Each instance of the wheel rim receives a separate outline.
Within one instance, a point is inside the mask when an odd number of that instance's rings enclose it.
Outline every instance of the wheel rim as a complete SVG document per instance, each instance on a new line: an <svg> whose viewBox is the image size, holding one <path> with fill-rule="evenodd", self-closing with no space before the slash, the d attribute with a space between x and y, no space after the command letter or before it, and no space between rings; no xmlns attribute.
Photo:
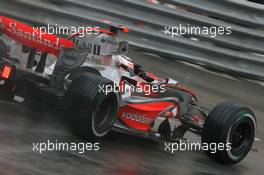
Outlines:
<svg viewBox="0 0 264 175"><path fill-rule="evenodd" d="M238 150L242 148L242 147L247 145L249 143L251 130L250 128L251 128L249 123L243 122L245 123L241 123L235 127L232 135L230 141L232 145L232 147L234 150Z"/></svg>
<svg viewBox="0 0 264 175"><path fill-rule="evenodd" d="M254 140L255 132L256 125L255 120L250 114L245 114L241 116L230 129L228 135L228 143L231 143L232 150L228 151L229 157L233 159L234 160L238 160L244 157L248 152L249 151Z"/></svg>
<svg viewBox="0 0 264 175"><path fill-rule="evenodd" d="M115 118L116 105L117 107L115 96L111 94L112 95L108 95L96 108L93 114L92 121L93 119L93 130L95 135L99 137L100 137L106 134L110 128Z"/></svg>

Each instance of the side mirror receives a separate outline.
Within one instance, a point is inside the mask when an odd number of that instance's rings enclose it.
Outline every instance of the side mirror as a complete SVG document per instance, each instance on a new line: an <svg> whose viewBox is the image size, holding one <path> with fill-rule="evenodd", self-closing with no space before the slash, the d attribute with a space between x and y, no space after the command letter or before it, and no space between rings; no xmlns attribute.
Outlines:
<svg viewBox="0 0 264 175"><path fill-rule="evenodd" d="M168 85L170 85L175 86L175 87L179 85L179 82L173 79L169 78L166 80Z"/></svg>

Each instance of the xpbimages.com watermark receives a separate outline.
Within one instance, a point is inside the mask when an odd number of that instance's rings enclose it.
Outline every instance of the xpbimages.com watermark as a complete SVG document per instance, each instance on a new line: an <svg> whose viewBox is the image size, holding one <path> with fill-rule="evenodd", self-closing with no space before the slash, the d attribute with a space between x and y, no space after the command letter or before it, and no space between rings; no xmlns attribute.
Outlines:
<svg viewBox="0 0 264 175"><path fill-rule="evenodd" d="M171 153L172 155L174 152L181 151L208 151L213 154L214 154L218 151L222 151L227 150L225 151L230 151L232 147L231 148L231 143L209 143L199 143L195 142L185 141L180 140L179 142L165 142L164 145L164 150Z"/></svg>
<svg viewBox="0 0 264 175"><path fill-rule="evenodd" d="M75 152L81 154L92 151L99 151L100 149L100 143L78 142L80 143L70 142L71 143L66 142L52 141L48 140L45 142L33 142L32 145L32 150L41 154L42 153L52 151L68 151Z"/></svg>
<svg viewBox="0 0 264 175"><path fill-rule="evenodd" d="M230 35L232 34L231 25L230 27L226 27L218 26L219 27L213 26L209 27L205 26L202 27L198 26L190 26L190 24L186 25L179 24L178 26L165 26L163 31L162 29L162 32L167 36L175 37L183 35L203 35L208 36L213 38L217 36L224 35Z"/></svg>
<svg viewBox="0 0 264 175"><path fill-rule="evenodd" d="M93 34L96 35L100 33L100 28L98 27L80 26L61 26L57 24L53 25L48 24L47 26L35 27L33 27L35 33L37 33L41 36L45 34L65 35L72 35L78 33L79 35L77 36L81 37L84 37L85 35L89 35Z"/></svg>
<svg viewBox="0 0 264 175"><path fill-rule="evenodd" d="M142 85L142 84L133 85L125 81L123 81L120 85L114 84L103 85L99 85L98 88L99 93L103 93L106 95L108 95L110 93L144 93L145 95L149 95L155 93L163 93L166 91L165 86L166 85L158 85L152 84L154 85L146 84Z"/></svg>

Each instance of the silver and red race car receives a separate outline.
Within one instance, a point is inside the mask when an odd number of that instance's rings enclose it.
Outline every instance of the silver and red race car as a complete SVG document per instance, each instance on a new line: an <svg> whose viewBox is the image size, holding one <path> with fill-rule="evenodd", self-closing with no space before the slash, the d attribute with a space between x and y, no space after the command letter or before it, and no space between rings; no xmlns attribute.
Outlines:
<svg viewBox="0 0 264 175"><path fill-rule="evenodd" d="M11 44L9 53L1 53L0 82L8 80L16 85L4 87L10 90L10 94L22 96L26 102L35 99L39 101L47 100L47 103L62 107L65 119L74 133L79 137L89 140L96 140L102 138L112 129L156 140L168 142L178 142L184 139L185 132L189 131L201 136L201 144L222 144L221 148L214 153L209 150L205 151L209 157L223 164L234 164L240 162L249 152L254 141L256 130L256 120L254 114L249 108L233 102L224 102L211 109L199 104L196 96L191 90L182 87L176 80L158 77L152 73L146 72L130 58L126 56L129 49L128 43L119 39L118 31L128 32L127 28L123 26L110 24L110 30L99 30L99 34L88 34L84 35L76 34L65 39L49 34L40 34L41 32L27 25L6 17L0 16L1 31L13 40ZM9 75L14 73L16 79L9 79ZM5 91L0 89L1 93ZM3 82L0 87L4 86Z"/></svg>

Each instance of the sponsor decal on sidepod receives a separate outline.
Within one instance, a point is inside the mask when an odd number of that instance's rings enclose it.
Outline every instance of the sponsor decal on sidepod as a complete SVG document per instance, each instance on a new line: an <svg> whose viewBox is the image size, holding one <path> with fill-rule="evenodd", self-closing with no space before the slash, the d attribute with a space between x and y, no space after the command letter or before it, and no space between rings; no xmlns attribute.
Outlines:
<svg viewBox="0 0 264 175"><path fill-rule="evenodd" d="M129 120L135 121L138 122L145 124L149 124L148 125L152 122L152 119L149 118L144 115L137 114L137 113L135 114L127 112L123 112L121 117L126 119Z"/></svg>

